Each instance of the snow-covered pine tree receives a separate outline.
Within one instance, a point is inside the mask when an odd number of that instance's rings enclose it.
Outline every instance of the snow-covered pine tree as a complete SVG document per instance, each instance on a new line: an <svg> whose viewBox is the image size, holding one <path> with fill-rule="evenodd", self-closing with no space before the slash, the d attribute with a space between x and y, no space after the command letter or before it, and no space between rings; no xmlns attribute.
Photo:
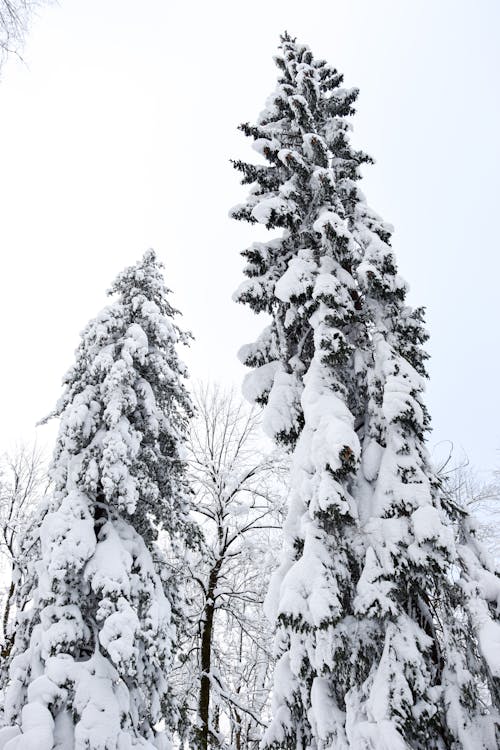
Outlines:
<svg viewBox="0 0 500 750"><path fill-rule="evenodd" d="M154 542L161 528L173 539L186 533L189 495L185 477L184 442L191 404L183 383L186 372L176 353L177 344L188 340L174 322L175 311L169 303L160 264L153 251L147 251L141 261L120 274L109 291L118 298L87 325L76 353L76 362L64 379L64 392L54 413L61 420L51 470L53 496L40 528L41 558L37 566L37 582L29 608L19 615L19 629L6 700L6 717L10 725L0 733L0 746L13 750L72 748L102 750L157 747L162 737L153 727L162 719L168 728L173 724L175 709L168 692L167 681L175 633L167 581L162 580L161 560Z"/></svg>
<svg viewBox="0 0 500 750"><path fill-rule="evenodd" d="M246 397L265 406L264 421L268 434L293 449L291 485L283 562L270 592L268 610L276 620L279 661L275 672L274 717L264 742L266 748L360 750L492 750L497 747L494 722L498 720L500 659L494 645L500 643L498 579L473 538L469 520L444 495L432 470L424 441L430 422L422 398L425 369L423 311L406 305L406 285L397 273L389 228L369 209L358 186L360 166L370 158L350 146L348 121L358 91L344 88L338 72L285 34L276 61L281 71L277 87L255 125L241 126L265 161L258 165L234 162L252 191L245 203L232 210L233 217L282 231L278 238L255 243L242 254L247 258L246 278L235 297L257 312L268 312L272 321L255 343L243 347L239 356L253 370L244 381Z"/></svg>

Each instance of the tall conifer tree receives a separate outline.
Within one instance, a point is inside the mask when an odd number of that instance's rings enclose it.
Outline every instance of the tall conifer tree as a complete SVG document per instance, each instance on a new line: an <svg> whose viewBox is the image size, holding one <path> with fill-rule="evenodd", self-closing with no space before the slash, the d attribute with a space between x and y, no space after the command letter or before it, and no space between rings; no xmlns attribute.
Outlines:
<svg viewBox="0 0 500 750"><path fill-rule="evenodd" d="M361 165L371 160L349 144L349 121L358 91L342 87L342 75L285 33L276 62L280 70L278 84L256 124L241 126L263 158L262 164L234 163L252 189L246 201L232 210L233 217L282 231L279 236L246 249L245 278L235 299L270 316L270 324L255 343L242 347L241 360L252 369L243 384L247 397L265 406L264 423L269 434L294 452L283 565L276 576L267 604L277 623L278 664L275 673L274 718L265 739L266 748L353 750L494 750L497 746L500 664L499 581L475 541L469 519L445 497L428 457L424 439L430 421L422 399L425 374L423 311L406 305L406 284L397 273L390 228L367 205L358 185Z"/></svg>
<svg viewBox="0 0 500 750"><path fill-rule="evenodd" d="M83 332L75 363L64 379L64 392L53 414L61 418L51 472L54 492L40 528L41 558L37 565L37 579L31 604L19 617L18 632L6 701L6 717L11 726L0 732L0 748L6 741L8 750L85 748L96 750L156 747L158 738L153 726L162 718L171 727L176 709L169 698L167 681L175 633L172 621L172 593L159 568L161 559L154 543L161 528L174 540L186 532L189 501L183 455L184 434L192 408L183 381L186 372L176 353L177 344L187 340L173 320L176 311L170 305L158 261L153 251L148 251L140 262L119 274L110 291L117 299L92 320Z"/></svg>

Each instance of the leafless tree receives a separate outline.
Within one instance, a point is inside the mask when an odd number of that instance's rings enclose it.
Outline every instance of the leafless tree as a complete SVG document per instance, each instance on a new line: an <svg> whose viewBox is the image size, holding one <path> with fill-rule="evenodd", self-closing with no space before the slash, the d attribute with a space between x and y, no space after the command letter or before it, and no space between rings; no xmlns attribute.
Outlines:
<svg viewBox="0 0 500 750"><path fill-rule="evenodd" d="M0 589L2 603L1 634L2 656L7 656L10 649L10 626L17 590L26 575L26 562L32 550L33 545L30 530L34 520L40 512L40 504L47 487L46 463L42 450L35 444L31 445L21 444L0 458L0 570L3 585Z"/></svg>
<svg viewBox="0 0 500 750"><path fill-rule="evenodd" d="M438 472L442 480L444 492L459 506L467 510L475 519L477 526L476 536L493 556L498 557L500 553L500 472L494 472L487 480L481 479L470 463L466 455L456 460L452 444L448 455L442 462Z"/></svg>
<svg viewBox="0 0 500 750"><path fill-rule="evenodd" d="M270 571L275 567L277 553L281 546L280 538L284 489L284 459L264 448L258 412L249 408L237 397L214 386L204 386L197 389L195 399L198 415L192 430L189 461L192 486L195 492L194 511L205 534L202 552L188 561L186 568L191 585L191 632L186 645L186 660L183 681L191 685L191 710L196 714L194 744L199 749L229 747L239 750L257 747L265 719L271 663L271 631L262 613L262 604L267 588Z"/></svg>

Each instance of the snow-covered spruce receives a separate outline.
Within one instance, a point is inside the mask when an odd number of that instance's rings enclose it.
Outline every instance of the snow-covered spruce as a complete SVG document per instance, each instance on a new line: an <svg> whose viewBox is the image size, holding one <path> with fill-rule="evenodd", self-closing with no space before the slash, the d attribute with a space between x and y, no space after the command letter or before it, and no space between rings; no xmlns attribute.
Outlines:
<svg viewBox="0 0 500 750"><path fill-rule="evenodd" d="M280 71L278 85L255 125L241 126L265 160L259 165L235 162L245 184L253 185L248 199L232 211L233 217L282 231L279 236L246 249L245 280L234 297L257 312L267 312L272 320L256 342L241 348L241 360L252 369L243 383L246 397L265 406L264 423L268 434L294 451L283 561L269 592L267 610L277 623L277 663L274 692L274 716L264 742L264 748L298 750L494 750L497 746L500 663L500 581L474 540L469 519L446 498L430 464L424 439L430 423L422 398L425 370L423 312L406 306L406 284L397 274L390 229L367 205L358 185L360 165L370 159L350 146L348 118L358 91L344 88L337 71L285 34L276 61Z"/></svg>
<svg viewBox="0 0 500 750"><path fill-rule="evenodd" d="M183 442L191 407L183 382L185 370L176 353L177 344L187 339L172 320L176 312L169 304L160 265L153 251L148 251L140 262L120 273L109 292L118 298L85 328L74 365L64 379L65 390L54 413L61 419L51 472L54 494L40 528L41 557L33 600L20 618L19 634L11 667L5 712L10 726L0 731L0 746L10 750L44 750L73 748L95 750L154 748L162 739L153 727L162 718L169 728L176 712L168 694L167 680L175 632L167 583L162 581L159 568L160 558L154 542L159 529L165 529L172 538L182 534L188 511Z"/></svg>

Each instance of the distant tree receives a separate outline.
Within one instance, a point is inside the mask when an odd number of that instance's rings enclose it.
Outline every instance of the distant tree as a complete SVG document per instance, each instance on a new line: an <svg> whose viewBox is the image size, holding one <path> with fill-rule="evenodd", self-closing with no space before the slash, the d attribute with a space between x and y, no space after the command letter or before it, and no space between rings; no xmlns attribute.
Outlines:
<svg viewBox="0 0 500 750"><path fill-rule="evenodd" d="M84 329L74 365L65 376L63 394L54 413L61 420L50 472L53 491L39 530L41 557L36 565L37 577L29 607L18 615L15 645L4 711L9 726L0 732L0 748L9 737L8 750L66 748L154 748L163 735L157 732L161 720L169 730L177 721L167 682L176 636L171 613L174 594L167 579L162 579L163 561L155 541L161 529L172 539L190 534L189 495L185 474L184 445L191 404L184 385L185 371L175 348L188 340L174 322L176 312L170 305L158 260L153 251L148 251L140 262L120 273L109 291L117 298Z"/></svg>
<svg viewBox="0 0 500 750"><path fill-rule="evenodd" d="M252 369L243 386L247 397L265 406L263 421L267 434L293 451L283 563L274 580L278 659L275 671L272 721L262 745L269 750L408 750L496 750L500 737L497 720L500 703L499 611L500 581L475 537L467 512L447 497L429 459L425 439L430 422L423 398L427 337L421 308L413 309L406 303L407 285L397 272L390 228L368 206L359 187L360 167L371 160L349 143L349 121L358 92L344 87L339 72L285 33L277 59L279 82L256 123L241 126L262 158L259 164L235 163L250 191L247 199L233 210L233 217L280 233L245 250L245 277L235 299L269 316L269 324L255 342L241 348L241 360Z"/></svg>
<svg viewBox="0 0 500 750"><path fill-rule="evenodd" d="M34 542L31 529L34 518L39 516L41 503L47 487L47 468L43 452L35 443L31 446L21 444L5 454L0 460L0 571L6 589L0 592L2 605L1 658L0 668L3 672L5 662L10 653L14 634L12 624L16 596L29 574L28 559L33 552Z"/></svg>
<svg viewBox="0 0 500 750"><path fill-rule="evenodd" d="M192 425L189 444L189 478L195 494L193 510L203 532L204 541L200 553L192 556L187 565L190 599L191 634L183 648L188 656L179 679L188 691L187 701L195 717L192 745L200 750L223 747L236 750L257 748L265 725L271 668L271 627L262 616L262 606L280 539L280 516L283 499L283 462L279 455L264 449L257 410L251 409L233 394L214 386L199 386L194 397L197 415Z"/></svg>
<svg viewBox="0 0 500 750"><path fill-rule="evenodd" d="M470 464L467 458L455 463L451 454L439 471L443 481L443 491L459 506L467 510L475 521L477 528L476 535L490 553L498 559L500 555L500 477L497 471L488 479L482 479Z"/></svg>

